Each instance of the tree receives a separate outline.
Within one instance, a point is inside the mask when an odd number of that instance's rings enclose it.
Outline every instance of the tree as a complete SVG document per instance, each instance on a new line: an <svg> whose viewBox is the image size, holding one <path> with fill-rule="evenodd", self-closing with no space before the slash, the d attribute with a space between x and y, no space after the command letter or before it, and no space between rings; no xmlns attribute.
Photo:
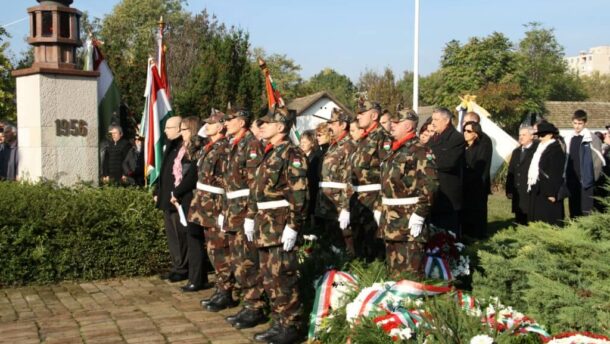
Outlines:
<svg viewBox="0 0 610 344"><path fill-rule="evenodd" d="M123 101L138 113L143 108L144 100L143 96L147 71L147 61L150 56L156 56L156 37L158 30L158 22L161 16L168 25L167 34L170 38L175 27L181 27L190 15L182 10L183 0L123 0L114 7L113 11L102 20L99 36L105 43L103 51L113 72L116 83L120 90ZM169 66L173 62L171 46L167 57ZM170 67L169 76L171 81L175 76Z"/></svg>
<svg viewBox="0 0 610 344"><path fill-rule="evenodd" d="M598 72L596 72L590 76L586 76L582 78L583 85L588 96L587 100L592 101L606 102L610 102L610 75L607 74L603 75Z"/></svg>
<svg viewBox="0 0 610 344"><path fill-rule="evenodd" d="M16 114L15 79L12 77L11 72L13 68L12 64L6 53L9 43L3 41L10 36L8 34L4 28L0 27L0 119L12 121L16 121Z"/></svg>
<svg viewBox="0 0 610 344"><path fill-rule="evenodd" d="M225 109L228 102L242 106L257 112L263 107L263 84L262 75L257 63L248 52L250 47L248 37L245 32L232 28L227 30L224 26L219 24L214 17L210 19L206 12L202 12L190 23L193 27L184 33L183 42L189 41L188 37L192 37L192 48L185 47L178 52L185 63L177 64L176 68L182 68L183 75L179 80L182 87L174 89L174 105L179 113L185 115L198 115L206 118L212 107L219 109ZM193 67L188 69L185 65ZM194 49L197 53L193 54Z"/></svg>
<svg viewBox="0 0 610 344"><path fill-rule="evenodd" d="M542 112L544 100L578 101L586 99L584 88L578 78L568 73L567 66L564 60L564 51L562 46L558 43L553 30L542 28L540 23L532 22L524 25L527 30L525 36L519 43L517 52L518 72L518 77L521 87L529 100L538 103Z"/></svg>
<svg viewBox="0 0 610 344"><path fill-rule="evenodd" d="M402 105L406 107L413 108L413 91L414 73L410 71L405 71L402 78L395 84L399 92ZM421 95L419 98L421 99Z"/></svg>
<svg viewBox="0 0 610 344"><path fill-rule="evenodd" d="M303 81L300 75L301 67L295 61L284 54L275 54L267 55L264 49L258 47L254 49L253 54L255 58L263 58L265 61L270 71L272 77L283 97L286 102L298 96L301 94L300 89L303 85Z"/></svg>
<svg viewBox="0 0 610 344"><path fill-rule="evenodd" d="M386 67L384 71L381 75L371 70L367 70L360 76L358 84L358 89L360 93L365 93L369 100L378 101L384 108L394 110L399 103L403 103L404 100L401 96L400 90L397 88L394 74L390 68Z"/></svg>
<svg viewBox="0 0 610 344"><path fill-rule="evenodd" d="M352 82L347 76L340 74L333 69L329 68L326 68L313 76L301 87L301 96L321 91L328 91L338 98L337 99L345 105L351 107L355 102L355 98L356 88Z"/></svg>

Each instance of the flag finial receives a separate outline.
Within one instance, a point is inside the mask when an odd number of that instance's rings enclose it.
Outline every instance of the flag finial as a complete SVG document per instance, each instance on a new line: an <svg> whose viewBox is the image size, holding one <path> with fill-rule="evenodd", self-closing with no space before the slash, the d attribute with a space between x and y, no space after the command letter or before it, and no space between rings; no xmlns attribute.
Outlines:
<svg viewBox="0 0 610 344"><path fill-rule="evenodd" d="M165 27L165 23L163 17L164 16L161 16L159 21L158 24L161 30L162 28L162 31Z"/></svg>

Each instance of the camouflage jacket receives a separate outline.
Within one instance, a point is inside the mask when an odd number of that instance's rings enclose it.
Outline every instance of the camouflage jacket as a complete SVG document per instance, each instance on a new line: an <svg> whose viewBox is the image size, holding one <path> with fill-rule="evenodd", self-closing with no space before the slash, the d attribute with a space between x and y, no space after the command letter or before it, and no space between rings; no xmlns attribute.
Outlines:
<svg viewBox="0 0 610 344"><path fill-rule="evenodd" d="M384 160L381 170L381 182L382 186L381 195L383 199L378 208L382 213L380 226L384 239L401 241L414 240L409 234L408 224L411 214L415 213L425 218L429 215L433 195L438 186L438 181L434 155L430 149L421 144L417 138L412 138L394 151ZM415 204L405 205L390 205L386 203L406 198L416 198ZM426 237L422 235L417 238L422 239Z"/></svg>
<svg viewBox="0 0 610 344"><path fill-rule="evenodd" d="M307 160L303 152L297 147L286 141L277 144L264 154L263 160L257 169L253 193L250 195L248 209L248 218L254 219L256 232L255 239L258 247L267 247L281 245L281 238L285 225L298 232L299 232L306 218L308 201L307 182ZM273 201L287 201L289 205L270 209L258 209L262 202L270 202Z"/></svg>
<svg viewBox="0 0 610 344"><path fill-rule="evenodd" d="M352 183L357 196L357 200L356 204L361 207L365 207L372 211L376 202L379 199L380 191L373 191L359 192L357 187L371 185L380 185L380 176L381 172L380 167L382 162L391 151L391 145L392 141L382 127L377 124L377 127L370 132L367 136L360 139L352 156Z"/></svg>
<svg viewBox="0 0 610 344"><path fill-rule="evenodd" d="M257 166L261 163L263 156L263 151L261 142L248 130L240 140L238 137L238 142L230 142L228 145L228 156L224 171L224 183L226 192L223 213L225 217L225 231L234 232L242 229L244 221L248 212L248 198L254 186L254 179ZM233 197L232 192L239 192L238 197Z"/></svg>
<svg viewBox="0 0 610 344"><path fill-rule="evenodd" d="M209 189L218 188L224 190L224 182L222 175L226 162L228 142L224 137L215 142L205 146L199 151L197 160L198 178L197 188L189 209L187 220L205 227L212 227L216 226L216 219L222 210L224 195L221 193L216 193L204 190L201 188L212 187Z"/></svg>
<svg viewBox="0 0 610 344"><path fill-rule="evenodd" d="M352 194L351 179L351 163L350 158L355 149L355 145L347 134L337 142L332 142L323 158L321 171L320 182L331 182L344 184L346 188L337 188L321 187L317 198L315 213L316 216L332 220L337 220L339 213L342 209L349 210L349 201ZM310 186L314 188L319 186Z"/></svg>

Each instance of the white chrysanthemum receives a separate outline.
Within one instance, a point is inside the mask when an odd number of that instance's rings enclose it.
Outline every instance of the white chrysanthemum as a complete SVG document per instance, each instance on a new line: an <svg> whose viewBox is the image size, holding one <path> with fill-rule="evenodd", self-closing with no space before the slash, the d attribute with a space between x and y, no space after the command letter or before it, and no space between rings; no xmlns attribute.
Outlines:
<svg viewBox="0 0 610 344"><path fill-rule="evenodd" d="M397 336L400 340L405 340L409 339L414 335L409 327L406 327L401 329L397 328L392 329L389 333L390 337Z"/></svg>
<svg viewBox="0 0 610 344"><path fill-rule="evenodd" d="M493 344L494 340L490 336L486 335L477 335L470 340L470 344Z"/></svg>

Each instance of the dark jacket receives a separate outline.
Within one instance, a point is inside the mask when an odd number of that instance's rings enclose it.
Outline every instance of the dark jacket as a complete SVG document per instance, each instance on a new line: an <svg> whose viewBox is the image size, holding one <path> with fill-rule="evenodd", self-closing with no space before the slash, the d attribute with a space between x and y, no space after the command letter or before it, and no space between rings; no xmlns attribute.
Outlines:
<svg viewBox="0 0 610 344"><path fill-rule="evenodd" d="M433 214L451 212L460 210L462 206L462 173L464 161L464 156L465 142L463 136L452 126L450 126L440 134L433 137L428 143L434 154L438 173L439 183L439 187L434 196L432 211Z"/></svg>
<svg viewBox="0 0 610 344"><path fill-rule="evenodd" d="M315 209L315 205L317 198L318 191L319 187L321 163L323 154L322 150L319 148L314 151L312 151L308 157L308 164L307 175L309 195L309 203L308 214L310 215L314 213Z"/></svg>
<svg viewBox="0 0 610 344"><path fill-rule="evenodd" d="M490 172L493 153L494 147L493 149L493 144L490 138L487 134L483 133L478 142L481 146L480 150L483 150L485 155L489 154L489 159L485 160L486 164L483 168L483 185L485 186L485 190L487 194L491 194L491 181Z"/></svg>
<svg viewBox="0 0 610 344"><path fill-rule="evenodd" d="M111 141L105 148L104 153L102 171L102 176L108 176L112 182L120 183L122 175L126 175L123 169L123 164L129 153L132 146L128 140L122 138L117 142Z"/></svg>
<svg viewBox="0 0 610 344"><path fill-rule="evenodd" d="M489 170L492 157L492 151L490 146L484 140L480 139L465 149L465 160L463 176L463 194L468 195L462 206L463 209L487 209L487 200L490 189L489 176Z"/></svg>
<svg viewBox="0 0 610 344"><path fill-rule="evenodd" d="M533 155L539 142L535 141L528 148L523 150L519 147L513 150L509 164L505 186L506 196L512 198L512 213L520 213L527 214L529 206L529 195L527 191L527 180L528 172Z"/></svg>
<svg viewBox="0 0 610 344"><path fill-rule="evenodd" d="M171 194L175 189L174 183L175 179L172 172L174 160L176 157L182 144L182 138L180 137L175 140L168 142L164 151L160 174L157 180L154 193L157 197L156 207L160 209L172 212L176 211L175 207L170 203ZM187 172L183 168L183 173Z"/></svg>
<svg viewBox="0 0 610 344"><path fill-rule="evenodd" d="M548 146L542 154L539 164L539 172L538 181L532 187L530 191L530 206L528 210L528 221L540 221L556 225L561 225L564 217L563 202L559 201L551 202L547 197L553 197L557 199L559 192L564 180L563 175L563 171L566 159L566 155L561 147L560 143L556 141Z"/></svg>

